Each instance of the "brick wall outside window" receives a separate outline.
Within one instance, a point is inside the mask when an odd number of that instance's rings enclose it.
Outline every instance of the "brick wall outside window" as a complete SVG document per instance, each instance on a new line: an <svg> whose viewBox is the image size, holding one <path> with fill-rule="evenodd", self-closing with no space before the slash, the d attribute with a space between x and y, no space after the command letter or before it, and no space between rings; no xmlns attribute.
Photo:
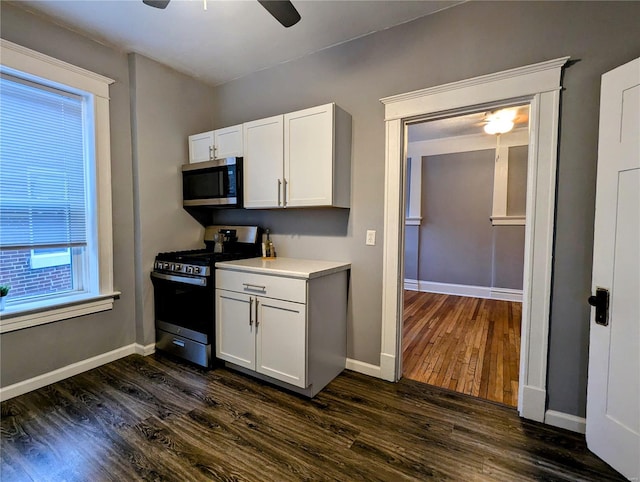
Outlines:
<svg viewBox="0 0 640 482"><path fill-rule="evenodd" d="M23 249L19 250L0 250L0 284L7 284L12 286L7 299L55 293L72 289L72 277L71 264L35 269L30 268L31 249Z"/></svg>

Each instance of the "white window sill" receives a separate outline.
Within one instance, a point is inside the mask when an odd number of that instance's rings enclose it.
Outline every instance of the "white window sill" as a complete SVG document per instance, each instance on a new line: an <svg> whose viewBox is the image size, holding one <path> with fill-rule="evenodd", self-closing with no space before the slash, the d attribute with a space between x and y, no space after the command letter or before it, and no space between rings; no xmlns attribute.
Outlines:
<svg viewBox="0 0 640 482"><path fill-rule="evenodd" d="M45 306L43 302L24 303L17 306L7 306L4 311L0 312L0 333L5 333L30 327L113 309L113 301L120 296L118 291L110 294L98 295L80 295L68 297L52 306L49 300Z"/></svg>

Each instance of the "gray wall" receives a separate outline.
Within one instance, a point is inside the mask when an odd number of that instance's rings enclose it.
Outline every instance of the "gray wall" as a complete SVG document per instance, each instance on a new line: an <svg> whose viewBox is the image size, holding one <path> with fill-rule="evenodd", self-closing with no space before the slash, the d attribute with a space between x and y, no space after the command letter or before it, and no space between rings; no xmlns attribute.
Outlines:
<svg viewBox="0 0 640 482"><path fill-rule="evenodd" d="M188 161L187 135L210 130L212 126L212 88L194 79L137 54L131 54L128 61L131 67L134 182L136 231L136 259L137 311L136 338L139 344L147 345L155 342L153 298L153 287L149 277L155 256L159 252L203 247L204 228L182 208L182 192L180 166Z"/></svg>
<svg viewBox="0 0 640 482"><path fill-rule="evenodd" d="M522 226L494 226L492 232L492 243L493 257L494 261L492 265L492 282L491 286L497 288L505 288L519 290L523 290L525 228Z"/></svg>
<svg viewBox="0 0 640 482"><path fill-rule="evenodd" d="M266 212L259 217L268 225L281 225L285 232L277 240L281 254L352 260L352 317L349 323L348 356L368 363L379 364L381 325L381 296L384 171L384 109L378 98L569 55L580 61L565 70L559 143L558 198L549 361L549 408L582 416L585 412L589 309L585 302L590 288L600 74L640 55L640 38L637 33L640 2L470 2L234 81L215 88L216 126L220 127L332 101L353 115L352 207L346 221L344 216L322 214L310 223L308 212ZM378 244L372 248L364 245L366 229L378 230Z"/></svg>
<svg viewBox="0 0 640 482"><path fill-rule="evenodd" d="M509 147L508 179L507 180L507 215L514 216L521 215L525 215L526 211L527 170L528 146Z"/></svg>
<svg viewBox="0 0 640 482"><path fill-rule="evenodd" d="M419 254L420 226L414 225L405 225L404 258L404 278L410 280L418 280Z"/></svg>
<svg viewBox="0 0 640 482"><path fill-rule="evenodd" d="M423 217L420 232L419 280L487 287L492 286L492 249L493 237L491 221L495 150L478 151L423 157L421 209Z"/></svg>
<svg viewBox="0 0 640 482"><path fill-rule="evenodd" d="M0 378L3 387L112 350L135 342L134 234L129 89L129 77L126 55L34 16L5 2L1 2L1 28L2 38L109 77L116 81L110 88L110 108L114 260L114 288L122 293L113 310L8 333L1 335Z"/></svg>
<svg viewBox="0 0 640 482"><path fill-rule="evenodd" d="M495 149L422 157L421 207L422 221L416 235L407 226L405 244L405 278L434 282L521 290L523 285L524 240L524 226L492 226L490 219L492 211ZM526 202L526 182L527 146L509 149L509 175L507 188L508 214L524 214ZM417 270L417 277L411 278L408 274Z"/></svg>

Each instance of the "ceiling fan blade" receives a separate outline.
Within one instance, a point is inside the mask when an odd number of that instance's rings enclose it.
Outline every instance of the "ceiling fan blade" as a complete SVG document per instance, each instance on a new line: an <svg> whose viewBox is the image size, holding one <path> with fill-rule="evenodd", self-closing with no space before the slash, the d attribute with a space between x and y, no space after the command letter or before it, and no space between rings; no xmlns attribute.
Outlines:
<svg viewBox="0 0 640 482"><path fill-rule="evenodd" d="M143 0L143 3L149 6L154 7L160 9L165 9L169 3L171 1L169 0Z"/></svg>
<svg viewBox="0 0 640 482"><path fill-rule="evenodd" d="M285 27L290 27L298 22L301 18L299 13L290 1L286 0L258 0L259 3L275 18Z"/></svg>

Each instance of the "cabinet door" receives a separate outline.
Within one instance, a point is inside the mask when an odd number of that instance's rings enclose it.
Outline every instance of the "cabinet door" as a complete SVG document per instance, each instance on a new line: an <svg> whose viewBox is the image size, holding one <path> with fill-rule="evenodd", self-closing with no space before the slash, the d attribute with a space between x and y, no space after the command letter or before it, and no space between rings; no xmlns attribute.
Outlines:
<svg viewBox="0 0 640 482"><path fill-rule="evenodd" d="M332 206L333 179L334 139L333 133L334 121L334 104L324 105L284 115L284 168L286 184L285 205L293 207L316 206Z"/></svg>
<svg viewBox="0 0 640 482"><path fill-rule="evenodd" d="M282 207L282 184L283 156L283 115L273 117L251 122L244 124L244 208L267 208Z"/></svg>
<svg viewBox="0 0 640 482"><path fill-rule="evenodd" d="M256 349L256 370L260 373L302 388L306 388L306 305L278 300L258 297L256 301L258 305Z"/></svg>
<svg viewBox="0 0 640 482"><path fill-rule="evenodd" d="M254 319L255 313L254 308L255 298L247 295L216 289L216 357L255 371L255 324Z"/></svg>
<svg viewBox="0 0 640 482"><path fill-rule="evenodd" d="M214 132L214 155L216 159L231 157L243 157L243 124L238 125L216 130Z"/></svg>
<svg viewBox="0 0 640 482"><path fill-rule="evenodd" d="M202 133L189 136L189 162L192 163L205 162L213 159L214 133L212 131Z"/></svg>

